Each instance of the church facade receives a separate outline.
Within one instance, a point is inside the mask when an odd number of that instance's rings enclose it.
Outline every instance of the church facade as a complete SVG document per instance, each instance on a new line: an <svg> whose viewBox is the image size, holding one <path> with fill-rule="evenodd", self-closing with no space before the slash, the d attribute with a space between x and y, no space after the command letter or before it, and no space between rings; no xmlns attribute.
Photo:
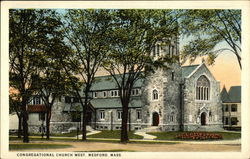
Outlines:
<svg viewBox="0 0 250 159"><path fill-rule="evenodd" d="M178 63L171 65L170 70L159 69L146 77L137 81L134 86L129 107L128 126L129 130L139 130L153 127L158 131L219 131L222 127L222 105L220 95L220 83L214 77L203 61L201 64L197 65L182 66ZM121 129L122 110L118 89L115 82L111 76L101 76L96 78L91 90L92 98L90 102L92 110L88 110L88 125L97 130L117 130ZM70 96L66 96L57 99L52 110L51 127L51 132L62 132L69 131L81 126L81 115L80 102L74 97ZM31 132L38 132L40 126L43 121L41 117L45 113L41 111L34 111L34 108L42 104L41 102L35 103L31 100L30 111L30 115L34 119L29 121L29 127ZM156 45L155 49L152 53L152 56L160 56L166 54L170 56L179 56L178 45L174 43L167 46L162 46ZM39 118L38 122L34 118Z"/></svg>

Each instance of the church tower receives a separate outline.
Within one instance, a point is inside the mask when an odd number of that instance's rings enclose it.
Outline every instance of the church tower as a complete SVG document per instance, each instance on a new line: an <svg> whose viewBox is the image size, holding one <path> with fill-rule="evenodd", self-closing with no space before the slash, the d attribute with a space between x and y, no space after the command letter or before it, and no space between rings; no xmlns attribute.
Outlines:
<svg viewBox="0 0 250 159"><path fill-rule="evenodd" d="M171 58L177 60L172 64L167 64L169 69L163 68L156 69L154 73L150 73L145 79L144 83L144 87L142 89L142 102L143 100L142 109L143 118L142 128L154 127L155 128L162 131L175 131L179 130L180 114L179 109L180 111L180 94L181 72L181 67L179 61L179 42L177 37L172 37L174 38L165 39L156 43L150 55L156 60L161 57L166 57Z"/></svg>

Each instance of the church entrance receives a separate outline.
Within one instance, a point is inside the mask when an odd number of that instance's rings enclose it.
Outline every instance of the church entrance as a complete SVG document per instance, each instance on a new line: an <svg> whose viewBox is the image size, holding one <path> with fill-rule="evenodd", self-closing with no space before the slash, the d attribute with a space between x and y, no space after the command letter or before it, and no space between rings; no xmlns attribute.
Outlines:
<svg viewBox="0 0 250 159"><path fill-rule="evenodd" d="M91 125L92 112L87 111L89 112L87 112L87 118L86 116L87 120L86 118L87 125Z"/></svg>
<svg viewBox="0 0 250 159"><path fill-rule="evenodd" d="M206 113L204 111L201 115L201 125L206 125Z"/></svg>
<svg viewBox="0 0 250 159"><path fill-rule="evenodd" d="M159 124L159 114L156 112L154 112L153 115L153 121L152 125L154 126L158 126Z"/></svg>

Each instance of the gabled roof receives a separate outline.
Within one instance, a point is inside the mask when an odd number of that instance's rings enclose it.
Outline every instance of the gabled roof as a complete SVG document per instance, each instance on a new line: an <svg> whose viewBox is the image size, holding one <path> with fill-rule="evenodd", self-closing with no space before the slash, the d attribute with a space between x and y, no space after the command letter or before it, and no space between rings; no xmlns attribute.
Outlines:
<svg viewBox="0 0 250 159"><path fill-rule="evenodd" d="M229 93L230 102L235 103L240 103L241 101L241 86L232 86L230 89L228 95Z"/></svg>
<svg viewBox="0 0 250 159"><path fill-rule="evenodd" d="M223 103L240 103L241 101L241 86L233 86L229 89L228 93L225 88L225 86L223 89L221 93L221 99Z"/></svg>
<svg viewBox="0 0 250 159"><path fill-rule="evenodd" d="M188 77L199 65L190 65L188 66L182 66L182 78Z"/></svg>

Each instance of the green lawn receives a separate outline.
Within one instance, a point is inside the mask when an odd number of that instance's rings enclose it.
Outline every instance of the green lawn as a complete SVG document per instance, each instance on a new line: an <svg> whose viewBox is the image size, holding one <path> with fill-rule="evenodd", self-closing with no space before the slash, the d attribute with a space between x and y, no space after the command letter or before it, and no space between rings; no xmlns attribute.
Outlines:
<svg viewBox="0 0 250 159"><path fill-rule="evenodd" d="M72 132L60 134L56 133L58 134L53 133L49 135L51 136L64 137L73 137L77 136L77 132L78 131L74 130ZM28 135L33 136L41 136L41 133L31 133ZM17 136L17 133L9 133L9 135ZM79 136L81 133L81 129L78 133ZM44 138L46 138L46 134L44 134ZM89 132L88 130L87 133Z"/></svg>
<svg viewBox="0 0 250 159"><path fill-rule="evenodd" d="M108 130L104 130L100 133L87 136L90 138L109 138L116 139L120 139L120 132L122 131L118 130L114 130L112 131ZM143 137L139 135L135 135L134 132L135 131L131 131L129 132L128 133L129 139L143 139Z"/></svg>
<svg viewBox="0 0 250 159"><path fill-rule="evenodd" d="M160 140L176 140L176 136L180 133L182 132L149 132L151 133L146 133L152 135L157 136L157 138L155 139ZM237 139L241 138L241 133L221 132L212 132L214 133L222 135L224 141L225 140L230 140Z"/></svg>
<svg viewBox="0 0 250 159"><path fill-rule="evenodd" d="M65 144L45 144L41 143L37 144L31 143L10 143L9 146L9 150L15 150L30 149L49 149L64 148L72 147L71 145Z"/></svg>

